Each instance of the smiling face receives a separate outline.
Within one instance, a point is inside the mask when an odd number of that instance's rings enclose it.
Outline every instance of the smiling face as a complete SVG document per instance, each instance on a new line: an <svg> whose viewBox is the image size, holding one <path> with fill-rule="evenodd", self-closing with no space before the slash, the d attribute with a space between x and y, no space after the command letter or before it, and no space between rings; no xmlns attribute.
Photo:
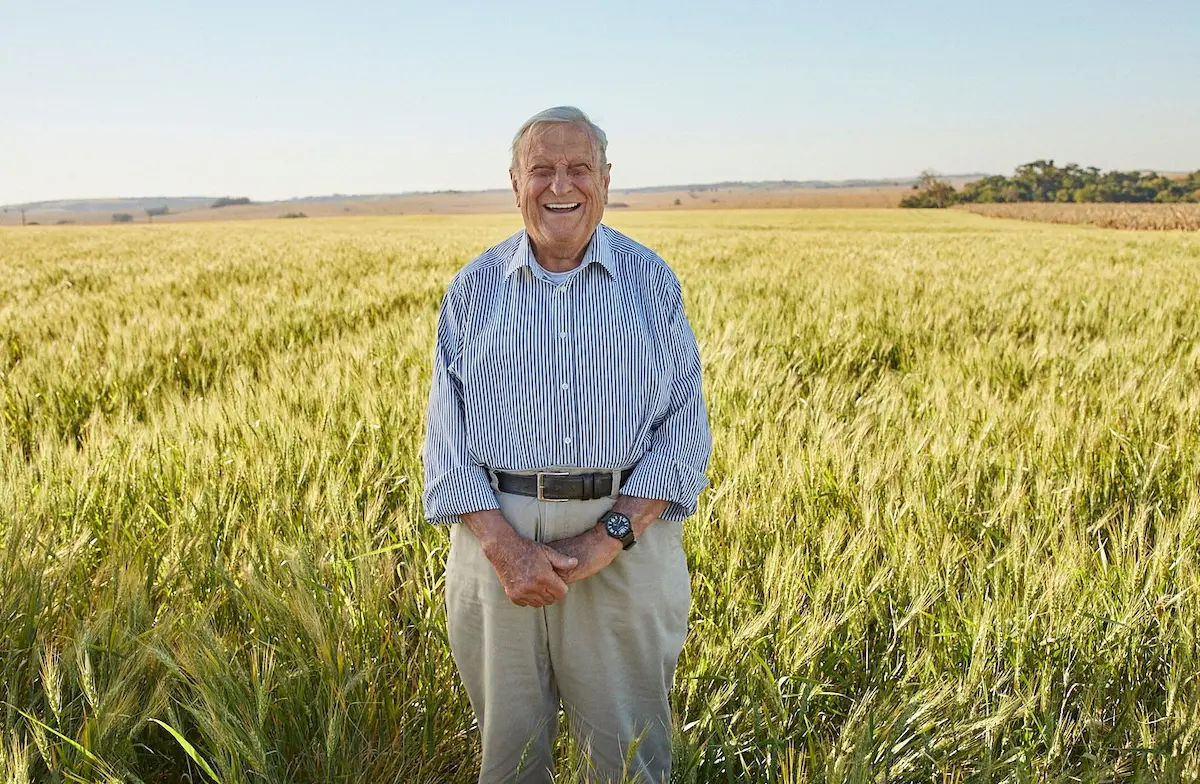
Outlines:
<svg viewBox="0 0 1200 784"><path fill-rule="evenodd" d="M581 260L592 235L601 220L608 197L609 166L600 164L599 152L591 135L583 126L572 123L548 122L534 125L527 133L519 151L517 167L510 171L512 185L537 262L551 271L571 269Z"/></svg>

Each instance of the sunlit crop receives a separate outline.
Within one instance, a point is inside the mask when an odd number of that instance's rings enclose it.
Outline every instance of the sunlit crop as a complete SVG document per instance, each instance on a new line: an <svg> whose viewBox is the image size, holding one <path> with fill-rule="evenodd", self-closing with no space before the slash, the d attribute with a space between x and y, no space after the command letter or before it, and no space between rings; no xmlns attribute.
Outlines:
<svg viewBox="0 0 1200 784"><path fill-rule="evenodd" d="M968 211L986 216L1065 224L1088 224L1107 228L1145 230L1200 230L1200 204L1189 203L1169 204L1122 203L1040 203L1026 202L1003 204L973 204L963 207Z"/></svg>
<svg viewBox="0 0 1200 784"><path fill-rule="evenodd" d="M703 357L715 445L710 487L684 530L693 577L691 632L676 678L677 781L954 781L1197 780L1200 762L1200 235L1127 232L997 221L957 211L785 211L612 213L612 224L659 251L679 273ZM450 275L475 254L518 228L516 215L0 229L0 781L469 782L475 774L473 721L446 644L441 580L448 536L422 522L420 449L436 308Z"/></svg>

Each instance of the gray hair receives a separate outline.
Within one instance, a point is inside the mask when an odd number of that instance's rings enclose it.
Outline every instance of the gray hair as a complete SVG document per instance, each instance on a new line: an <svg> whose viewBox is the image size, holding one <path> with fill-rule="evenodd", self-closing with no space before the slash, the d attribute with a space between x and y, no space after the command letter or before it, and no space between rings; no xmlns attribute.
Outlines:
<svg viewBox="0 0 1200 784"><path fill-rule="evenodd" d="M607 146L607 138L605 132L590 119L586 113L573 106L558 106L541 111L529 118L519 129L512 141L510 171L516 171L518 164L519 150L522 142L532 127L542 123L568 123L580 125L589 132L599 153L600 167L604 168L607 164L606 152Z"/></svg>

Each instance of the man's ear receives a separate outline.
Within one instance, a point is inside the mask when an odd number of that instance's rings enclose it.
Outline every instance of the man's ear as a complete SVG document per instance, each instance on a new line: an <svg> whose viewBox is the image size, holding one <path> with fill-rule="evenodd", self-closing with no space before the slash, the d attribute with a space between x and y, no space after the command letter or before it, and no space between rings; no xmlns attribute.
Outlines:
<svg viewBox="0 0 1200 784"><path fill-rule="evenodd" d="M510 169L510 178L511 186L515 197L516 205L519 209L521 206L521 198L517 174L514 169Z"/></svg>
<svg viewBox="0 0 1200 784"><path fill-rule="evenodd" d="M602 180L603 184L603 201L604 205L608 205L608 194L611 177L611 163L605 164Z"/></svg>

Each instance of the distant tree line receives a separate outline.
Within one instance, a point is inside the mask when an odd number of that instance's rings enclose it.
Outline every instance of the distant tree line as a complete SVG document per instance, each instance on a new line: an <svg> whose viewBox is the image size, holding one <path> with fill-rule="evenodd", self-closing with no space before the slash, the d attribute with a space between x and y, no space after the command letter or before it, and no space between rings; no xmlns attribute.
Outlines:
<svg viewBox="0 0 1200 784"><path fill-rule="evenodd" d="M215 209L229 206L248 205L252 203L250 199L245 197L223 197L217 199L211 204L211 208Z"/></svg>
<svg viewBox="0 0 1200 784"><path fill-rule="evenodd" d="M1200 170L1176 179L1152 172L1116 171L1103 172L1095 167L1081 167L1075 164L1058 167L1053 161L1039 160L1018 167L1010 178L1000 175L986 177L969 183L958 190L932 172L923 172L914 188L915 192L901 200L900 207L945 207L960 203L1065 202L1091 203L1104 202L1145 203L1153 202L1164 203L1200 202Z"/></svg>

